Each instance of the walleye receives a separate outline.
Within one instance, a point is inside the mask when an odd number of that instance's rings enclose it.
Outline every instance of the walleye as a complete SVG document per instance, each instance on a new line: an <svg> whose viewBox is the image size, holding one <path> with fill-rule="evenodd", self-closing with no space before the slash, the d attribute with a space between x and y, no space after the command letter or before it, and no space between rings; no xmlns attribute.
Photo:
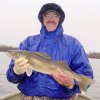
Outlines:
<svg viewBox="0 0 100 100"><path fill-rule="evenodd" d="M70 75L70 76L78 81L81 92L83 91L84 93L87 89L87 87L93 83L94 83L94 80L88 77L81 75L78 74L72 71L67 65L64 61L53 61L51 57L44 53L38 52L31 52L23 50L8 50L7 55L8 53L8 56L15 60L16 59L18 59L20 57L26 57L24 58L28 59L28 61L31 66L27 68L26 73L29 77L32 73L32 71L35 71L46 74L50 74L50 72L58 70L56 69L59 68L61 69L63 73Z"/></svg>

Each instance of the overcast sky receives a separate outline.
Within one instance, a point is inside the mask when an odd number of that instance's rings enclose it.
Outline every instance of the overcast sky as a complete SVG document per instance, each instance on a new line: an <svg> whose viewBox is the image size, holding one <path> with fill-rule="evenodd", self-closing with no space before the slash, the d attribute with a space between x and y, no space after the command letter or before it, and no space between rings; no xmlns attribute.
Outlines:
<svg viewBox="0 0 100 100"><path fill-rule="evenodd" d="M37 18L38 14L39 11L43 4L50 2L53 2L59 4L63 9L66 15L65 21L64 21L63 25L64 29L64 33L75 37L81 42L87 52L100 52L100 0L0 0L0 44L2 44L10 46L10 45L15 46L19 46L19 43L27 37L27 36L37 34L40 32L41 25Z"/></svg>

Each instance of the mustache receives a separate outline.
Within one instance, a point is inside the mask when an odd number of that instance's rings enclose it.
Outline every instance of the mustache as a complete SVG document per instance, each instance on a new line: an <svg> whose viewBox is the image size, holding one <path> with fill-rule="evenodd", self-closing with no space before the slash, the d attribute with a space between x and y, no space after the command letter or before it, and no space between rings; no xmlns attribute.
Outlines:
<svg viewBox="0 0 100 100"><path fill-rule="evenodd" d="M47 21L47 23L51 23L56 24L56 22L54 21Z"/></svg>

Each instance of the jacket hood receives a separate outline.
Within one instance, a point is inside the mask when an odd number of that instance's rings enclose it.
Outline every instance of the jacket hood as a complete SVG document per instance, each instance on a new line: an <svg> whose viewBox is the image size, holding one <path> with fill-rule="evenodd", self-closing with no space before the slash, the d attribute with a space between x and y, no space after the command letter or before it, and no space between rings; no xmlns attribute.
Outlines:
<svg viewBox="0 0 100 100"><path fill-rule="evenodd" d="M60 16L60 24L62 24L65 18L65 14L63 10L58 4L52 3L48 3L44 5L43 5L41 9L40 10L39 15L38 13L38 18L42 25L43 23L43 14L44 14L49 11L51 10L57 12Z"/></svg>

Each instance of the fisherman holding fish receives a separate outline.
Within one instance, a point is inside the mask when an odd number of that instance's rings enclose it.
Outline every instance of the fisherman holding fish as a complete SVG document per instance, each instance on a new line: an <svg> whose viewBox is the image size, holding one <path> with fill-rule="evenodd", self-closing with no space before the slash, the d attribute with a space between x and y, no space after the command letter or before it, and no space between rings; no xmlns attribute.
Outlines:
<svg viewBox="0 0 100 100"><path fill-rule="evenodd" d="M65 18L65 14L63 10L58 4L52 3L48 3L44 5L43 5L38 15L38 18L41 23L42 28L41 26L40 34L32 36L28 36L25 40L21 42L19 48L20 50L15 52L7 52L12 55L12 59L8 69L7 72L7 78L10 82L18 84L18 88L21 92L21 100L72 100L77 100L77 94L82 92L82 90L85 91L88 86L91 85L92 80L94 76L93 75L93 71L89 62L88 58L82 45L77 39L71 36L67 35L64 34L62 24ZM91 83L86 86L85 87L85 83ZM23 51L19 51L21 50L25 50ZM67 68L67 71L63 71L66 70Z"/></svg>

